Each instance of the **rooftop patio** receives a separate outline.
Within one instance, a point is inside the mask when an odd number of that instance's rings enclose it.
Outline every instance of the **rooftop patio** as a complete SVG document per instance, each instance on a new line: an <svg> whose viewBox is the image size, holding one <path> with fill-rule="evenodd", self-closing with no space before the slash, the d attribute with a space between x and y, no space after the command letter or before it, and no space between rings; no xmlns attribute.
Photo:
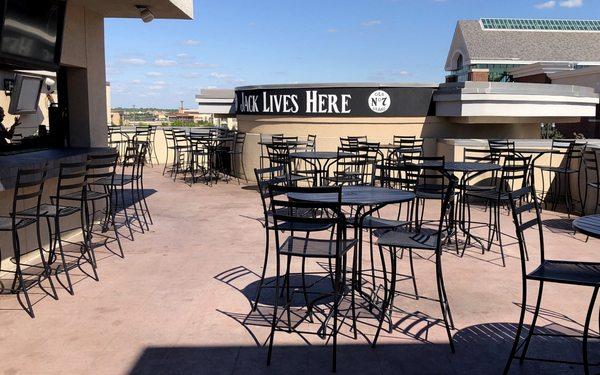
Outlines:
<svg viewBox="0 0 600 375"><path fill-rule="evenodd" d="M13 295L0 295L0 319L3 323L0 332L2 371L7 374L42 373L212 373L330 373L331 352L318 337L277 332L271 368L266 366L267 349L263 346L268 335L273 298L271 289L265 289L257 311L252 314L251 307L263 261L264 231L260 222L262 210L255 186L221 182L211 187L203 184L187 185L162 176L160 166L146 169L145 184L155 225L144 235L136 233L134 242L123 240L125 259L119 258L105 248L98 248L100 283L76 271L75 295L71 296L59 287L60 302L54 301L35 286L29 291L35 303L36 319L31 319L21 309ZM430 252L416 252L415 263L420 299L415 301L411 280L398 281L393 333L383 331L376 349L370 347L377 319L359 301L358 339L354 341L348 322L344 324L339 336L338 372L359 374L426 373L498 373L502 371L513 341L521 300L521 273L511 217L505 211L501 216L506 245L507 263L503 268L497 246L482 255L479 247L468 247L464 257L457 256L450 245L443 256L445 280L456 328L453 333L457 354L451 354L441 321ZM544 332L581 333L592 289L552 284L547 286L539 326ZM593 260L597 258L598 241L573 234L567 215L543 211L547 258ZM581 340L573 338L549 339L543 336L533 338L530 354L579 361L581 354ZM521 366L524 373L581 371L580 367L527 361ZM596 362L600 348L593 339L590 349L591 362ZM325 271L321 263L309 261L308 271ZM408 273L408 260L399 260L399 273ZM533 238L528 244L529 254L536 254L537 242ZM429 204L425 216L435 217L438 208ZM486 222L488 213L474 209L476 217ZM598 325L592 322L592 334L598 334ZM304 322L301 329L310 329L311 324ZM314 288L327 288L321 282ZM266 276L275 275L270 267Z"/></svg>

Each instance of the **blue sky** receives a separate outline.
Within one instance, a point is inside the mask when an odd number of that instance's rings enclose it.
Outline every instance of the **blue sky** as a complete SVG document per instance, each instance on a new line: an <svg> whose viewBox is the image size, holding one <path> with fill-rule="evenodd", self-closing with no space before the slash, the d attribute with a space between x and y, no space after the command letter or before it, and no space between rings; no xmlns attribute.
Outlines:
<svg viewBox="0 0 600 375"><path fill-rule="evenodd" d="M194 98L201 88L231 88L244 85L275 83L316 82L442 82L444 75L444 63L457 20L490 17L583 19L600 19L600 0L260 0L194 0L194 21L156 20L146 25L139 19L106 19L106 46L107 78L112 84L112 106L150 106L175 109L183 99L185 107L195 107Z"/></svg>

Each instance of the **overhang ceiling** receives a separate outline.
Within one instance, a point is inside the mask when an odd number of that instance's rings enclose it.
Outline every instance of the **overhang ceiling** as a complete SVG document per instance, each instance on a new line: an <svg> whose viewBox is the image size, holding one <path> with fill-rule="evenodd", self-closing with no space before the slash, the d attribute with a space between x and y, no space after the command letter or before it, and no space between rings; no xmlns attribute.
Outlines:
<svg viewBox="0 0 600 375"><path fill-rule="evenodd" d="M75 4L81 5L108 18L139 18L140 14L135 5L141 5L146 6L150 9L157 19L193 19L193 0L67 0Z"/></svg>

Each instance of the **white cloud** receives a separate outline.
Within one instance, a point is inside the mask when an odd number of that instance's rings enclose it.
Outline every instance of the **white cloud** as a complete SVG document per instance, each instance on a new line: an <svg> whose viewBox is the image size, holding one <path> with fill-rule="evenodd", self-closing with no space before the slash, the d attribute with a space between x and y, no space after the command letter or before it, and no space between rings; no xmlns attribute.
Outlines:
<svg viewBox="0 0 600 375"><path fill-rule="evenodd" d="M126 58L128 59L124 59L120 60L121 63L131 65L144 65L146 64L146 60L139 58Z"/></svg>
<svg viewBox="0 0 600 375"><path fill-rule="evenodd" d="M140 84L142 81L138 79L135 79L130 82L133 84Z"/></svg>
<svg viewBox="0 0 600 375"><path fill-rule="evenodd" d="M159 59L158 59L154 61L154 65L164 67L173 66L177 64L177 62L173 60Z"/></svg>
<svg viewBox="0 0 600 375"><path fill-rule="evenodd" d="M147 87L149 88L147 89L155 91L162 90L165 88L163 85L152 85Z"/></svg>
<svg viewBox="0 0 600 375"><path fill-rule="evenodd" d="M339 30L336 28L330 28L326 30L328 33L337 33Z"/></svg>
<svg viewBox="0 0 600 375"><path fill-rule="evenodd" d="M583 0L563 0L565 1L560 1L559 4L561 7L568 8L573 8L582 7L583 5Z"/></svg>
<svg viewBox="0 0 600 375"><path fill-rule="evenodd" d="M232 77L230 76L232 75L221 73L215 72L211 72L210 75L210 77L220 79L224 79Z"/></svg>
<svg viewBox="0 0 600 375"><path fill-rule="evenodd" d="M189 54L185 53L178 53L176 56L179 58L185 58L189 56Z"/></svg>
<svg viewBox="0 0 600 375"><path fill-rule="evenodd" d="M182 44L192 46L192 45L196 45L200 44L200 42L199 40L191 39L187 39L182 42Z"/></svg>
<svg viewBox="0 0 600 375"><path fill-rule="evenodd" d="M146 76L152 77L156 77L163 76L163 74L164 73L156 72L150 71L152 72L148 72L147 71Z"/></svg>
<svg viewBox="0 0 600 375"><path fill-rule="evenodd" d="M381 24L381 21L379 20L374 19L372 20L368 20L361 23L362 26L367 27L376 26Z"/></svg>
<svg viewBox="0 0 600 375"><path fill-rule="evenodd" d="M158 85L163 86L167 85L167 82L160 80L159 81L155 81L154 80L153 85Z"/></svg>
<svg viewBox="0 0 600 375"><path fill-rule="evenodd" d="M249 21L248 26L253 27L257 26L256 25L256 22L250 22Z"/></svg>
<svg viewBox="0 0 600 375"><path fill-rule="evenodd" d="M554 0L550 0L545 2L535 4L534 7L538 9L551 9L555 7L556 5L556 1Z"/></svg>

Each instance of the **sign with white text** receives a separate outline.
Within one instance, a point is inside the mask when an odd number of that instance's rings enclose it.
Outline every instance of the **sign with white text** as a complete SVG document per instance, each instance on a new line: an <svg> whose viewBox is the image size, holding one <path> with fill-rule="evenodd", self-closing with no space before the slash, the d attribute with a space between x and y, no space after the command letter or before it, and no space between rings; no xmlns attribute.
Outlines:
<svg viewBox="0 0 600 375"><path fill-rule="evenodd" d="M236 90L235 106L237 114L244 115L276 115L299 116L349 117L419 117L433 115L432 97L436 88L430 87L341 87L314 88L308 88L244 89Z"/></svg>

